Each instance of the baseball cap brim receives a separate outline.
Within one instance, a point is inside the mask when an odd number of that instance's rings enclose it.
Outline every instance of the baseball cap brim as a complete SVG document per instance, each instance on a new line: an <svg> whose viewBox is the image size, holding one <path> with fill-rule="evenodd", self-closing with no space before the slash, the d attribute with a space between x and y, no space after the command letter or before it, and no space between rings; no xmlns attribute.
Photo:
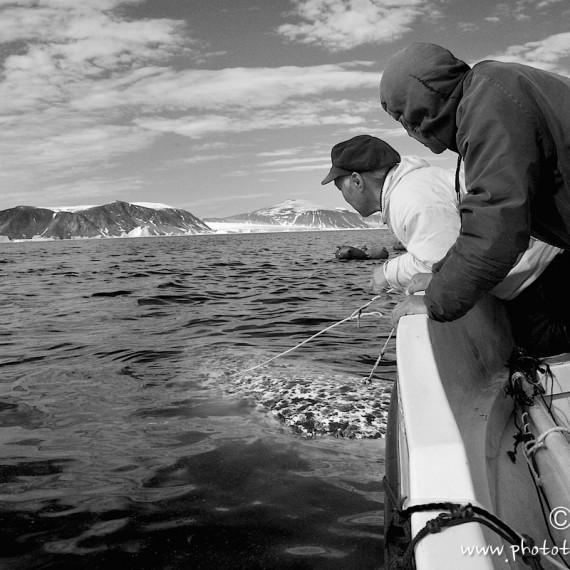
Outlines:
<svg viewBox="0 0 570 570"><path fill-rule="evenodd" d="M321 185L325 185L339 177L342 176L350 175L352 172L340 168L335 166L332 166L331 170L325 178L321 183Z"/></svg>

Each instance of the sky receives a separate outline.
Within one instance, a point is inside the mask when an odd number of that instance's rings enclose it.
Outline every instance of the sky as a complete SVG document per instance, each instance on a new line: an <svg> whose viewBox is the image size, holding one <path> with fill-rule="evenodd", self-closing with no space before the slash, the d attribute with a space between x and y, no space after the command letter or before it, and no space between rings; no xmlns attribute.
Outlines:
<svg viewBox="0 0 570 570"><path fill-rule="evenodd" d="M455 0L0 0L0 211L19 205L54 207L103 204L117 200L160 203L187 210L199 218L228 216L278 204L287 199L306 200L324 207L349 207L333 184L320 185L329 168L332 145L362 133L386 139L400 154L421 156L433 164L453 169L457 156L448 151L437 156L412 139L381 109L377 87L389 55L415 41L440 44L471 65L485 59L519 62L570 76L570 2L566 0L511 0L507 2Z"/></svg>

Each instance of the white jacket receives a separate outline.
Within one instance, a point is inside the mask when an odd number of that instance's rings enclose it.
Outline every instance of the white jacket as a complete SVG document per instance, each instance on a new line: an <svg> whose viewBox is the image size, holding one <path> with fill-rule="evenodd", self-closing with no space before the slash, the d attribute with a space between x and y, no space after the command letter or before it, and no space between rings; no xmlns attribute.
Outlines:
<svg viewBox="0 0 570 570"><path fill-rule="evenodd" d="M430 165L423 159L416 157L402 157L401 162L389 172L383 186L381 210L382 221L388 225L396 237L406 248L407 252L384 263L384 275L388 284L395 289L403 289L414 274L430 272L433 264L443 258L451 246L455 243L461 226L455 187L455 175L453 171ZM501 299L512 299L535 280L561 250L543 242L533 239L527 250L506 278L490 292ZM463 174L460 178L461 192L466 193Z"/></svg>

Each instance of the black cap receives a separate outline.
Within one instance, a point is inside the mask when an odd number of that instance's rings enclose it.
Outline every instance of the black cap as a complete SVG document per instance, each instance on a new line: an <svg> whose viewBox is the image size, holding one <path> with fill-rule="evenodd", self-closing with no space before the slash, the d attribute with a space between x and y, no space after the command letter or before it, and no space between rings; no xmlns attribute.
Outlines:
<svg viewBox="0 0 570 570"><path fill-rule="evenodd" d="M359 135L351 139L339 143L332 148L331 154L332 168L321 184L326 184L341 176L349 175L353 172L361 173L388 167L392 167L399 163L401 158L398 152L393 149L390 145L378 138L368 135Z"/></svg>

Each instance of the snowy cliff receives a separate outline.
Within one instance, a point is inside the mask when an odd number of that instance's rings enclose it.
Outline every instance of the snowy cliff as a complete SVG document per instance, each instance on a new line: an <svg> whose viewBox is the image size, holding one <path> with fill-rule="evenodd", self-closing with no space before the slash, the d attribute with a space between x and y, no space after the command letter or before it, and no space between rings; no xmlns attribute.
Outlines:
<svg viewBox="0 0 570 570"><path fill-rule="evenodd" d="M99 206L84 206L72 208L42 208L27 206L20 206L0 211L0 236L7 236L10 240L19 239L62 239L85 238L128 237L184 235L214 232L204 222L185 210L170 207L162 204L115 202Z"/></svg>

